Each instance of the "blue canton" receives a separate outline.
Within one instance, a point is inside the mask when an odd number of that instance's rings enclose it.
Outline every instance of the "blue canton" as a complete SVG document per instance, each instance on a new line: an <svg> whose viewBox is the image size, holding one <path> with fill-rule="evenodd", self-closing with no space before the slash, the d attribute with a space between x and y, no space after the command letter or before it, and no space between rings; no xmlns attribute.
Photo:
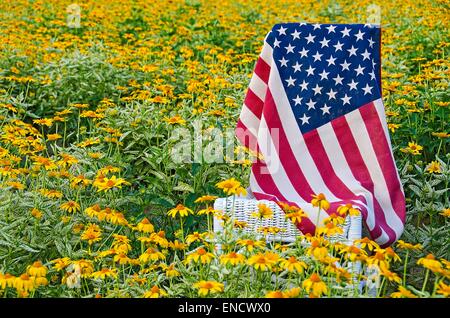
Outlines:
<svg viewBox="0 0 450 318"><path fill-rule="evenodd" d="M380 80L380 28L372 25L354 24L323 24L287 23L275 25L266 37L266 41L273 49L273 56L285 90L300 129L302 133L306 133L381 97Z"/></svg>

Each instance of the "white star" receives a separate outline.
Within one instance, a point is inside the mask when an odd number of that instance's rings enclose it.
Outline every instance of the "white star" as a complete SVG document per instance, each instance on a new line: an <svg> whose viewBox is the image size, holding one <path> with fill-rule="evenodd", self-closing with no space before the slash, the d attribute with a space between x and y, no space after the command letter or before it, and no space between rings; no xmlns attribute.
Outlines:
<svg viewBox="0 0 450 318"><path fill-rule="evenodd" d="M299 52L302 58L303 57L307 57L307 52L308 54L309 50L305 50L305 48L303 48L301 52L300 50Z"/></svg>
<svg viewBox="0 0 450 318"><path fill-rule="evenodd" d="M287 62L290 60L286 60L283 56L281 60L278 61L280 62L282 67L284 66L287 67Z"/></svg>
<svg viewBox="0 0 450 318"><path fill-rule="evenodd" d="M288 83L288 87L290 86L294 86L294 84L296 80L294 77L293 79L290 75L289 79L284 80Z"/></svg>
<svg viewBox="0 0 450 318"><path fill-rule="evenodd" d="M292 100L295 102L295 106L298 105L300 105L302 100L302 98L301 96L300 98L298 94L295 99Z"/></svg>
<svg viewBox="0 0 450 318"><path fill-rule="evenodd" d="M307 44L311 43L310 42L314 43L314 38L316 37L311 35L313 34L309 33L308 37L306 37L307 42L308 40Z"/></svg>
<svg viewBox="0 0 450 318"><path fill-rule="evenodd" d="M321 93L322 87L318 86L318 84L316 84L316 85L313 89L314 93L315 92L314 96L318 94L320 95Z"/></svg>
<svg viewBox="0 0 450 318"><path fill-rule="evenodd" d="M321 25L320 27L320 24L317 23L313 25L314 29L312 30L319 29L320 29Z"/></svg>
<svg viewBox="0 0 450 318"><path fill-rule="evenodd" d="M290 34L293 36L293 40L298 39L300 39L300 36L301 32L299 32L295 29L293 33Z"/></svg>
<svg viewBox="0 0 450 318"><path fill-rule="evenodd" d="M361 65L359 65L358 68L355 69L356 73L357 73L356 76L361 75L365 74L363 72L363 71L365 68L366 67L361 67Z"/></svg>
<svg viewBox="0 0 450 318"><path fill-rule="evenodd" d="M307 114L304 114L303 117L299 118L302 122L302 125L307 124L309 124L309 119L311 118L305 115Z"/></svg>
<svg viewBox="0 0 450 318"><path fill-rule="evenodd" d="M314 72L315 68L312 68L311 64L310 67L306 70L308 74L307 76L312 75L314 75Z"/></svg>
<svg viewBox="0 0 450 318"><path fill-rule="evenodd" d="M294 51L293 51L295 47L296 46L291 46L290 42L289 45L286 47L284 48L287 50L286 54L290 53L294 53Z"/></svg>
<svg viewBox="0 0 450 318"><path fill-rule="evenodd" d="M335 95L337 94L337 91L333 91L333 89L329 89L331 90L327 93L325 93L329 96L329 100L334 99L336 99Z"/></svg>
<svg viewBox="0 0 450 318"><path fill-rule="evenodd" d="M285 33L287 29L287 28L282 27L284 26L279 26L281 27L277 30L279 33L280 36L282 34L285 35L287 34Z"/></svg>
<svg viewBox="0 0 450 318"><path fill-rule="evenodd" d="M366 85L364 88L362 88L364 92L364 95L369 94L373 95L372 94L371 90L374 88L372 87L367 84Z"/></svg>
<svg viewBox="0 0 450 318"><path fill-rule="evenodd" d="M376 77L374 72L373 69L371 73L368 74L371 76L371 80L374 80Z"/></svg>
<svg viewBox="0 0 450 318"><path fill-rule="evenodd" d="M340 31L343 35L343 37L348 36L349 36L350 28L349 30L346 26L344 29L345 30Z"/></svg>
<svg viewBox="0 0 450 318"><path fill-rule="evenodd" d="M341 65L343 69L341 70L349 70L349 65L350 67L351 63L347 63L346 59L345 61L344 59L344 63L340 64Z"/></svg>
<svg viewBox="0 0 450 318"><path fill-rule="evenodd" d="M335 30L336 26L331 25L325 28L328 29L328 34L332 32L335 33Z"/></svg>
<svg viewBox="0 0 450 318"><path fill-rule="evenodd" d="M336 53L338 51L342 51L342 46L344 45L339 42L341 41L338 41L336 45L333 45L335 48Z"/></svg>
<svg viewBox="0 0 450 318"><path fill-rule="evenodd" d="M342 80L345 78L341 77L340 77L339 73L335 78L332 79L335 81L335 85L340 84L342 85Z"/></svg>
<svg viewBox="0 0 450 318"><path fill-rule="evenodd" d="M356 42L360 40L363 40L363 35L366 33L362 32L361 31L360 29L358 33L354 35L356 38Z"/></svg>
<svg viewBox="0 0 450 318"><path fill-rule="evenodd" d="M353 78L352 81L353 82L346 84L350 86L350 91L353 89L355 89L356 91L358 82L355 82Z"/></svg>
<svg viewBox="0 0 450 318"><path fill-rule="evenodd" d="M350 100L352 97L347 96L347 94L345 94L345 96L342 98L340 99L343 100L343 105L348 104L346 103L350 104Z"/></svg>
<svg viewBox="0 0 450 318"><path fill-rule="evenodd" d="M329 72L327 72L326 73L325 68L322 73L318 74L321 76L321 80L328 79L328 76Z"/></svg>
<svg viewBox="0 0 450 318"><path fill-rule="evenodd" d="M355 55L356 57L356 52L358 49L359 48L354 48L353 44L352 47L353 48L346 50L350 53L349 57L352 57L350 56Z"/></svg>
<svg viewBox="0 0 450 318"><path fill-rule="evenodd" d="M324 54L319 54L318 50L314 56L313 54L314 60L314 61L318 61L317 60L321 61L321 56Z"/></svg>
<svg viewBox="0 0 450 318"><path fill-rule="evenodd" d="M367 50L366 48L364 53L361 53L361 54L363 57L363 61L366 59L370 59L370 54Z"/></svg>
<svg viewBox="0 0 450 318"><path fill-rule="evenodd" d="M308 110L313 109L315 109L315 106L316 102L313 102L311 98L310 101L307 103L305 104L308 106Z"/></svg>
<svg viewBox="0 0 450 318"><path fill-rule="evenodd" d="M280 41L275 38L274 42L273 46L274 44L274 47L281 47L278 45L282 42Z"/></svg>
<svg viewBox="0 0 450 318"><path fill-rule="evenodd" d="M300 86L302 88L301 91L306 90L307 90L307 87L309 83L304 80L303 81L302 85L301 83Z"/></svg>
<svg viewBox="0 0 450 318"><path fill-rule="evenodd" d="M375 43L372 39L371 37L369 40L368 38L369 43L369 47L372 48L374 43Z"/></svg>
<svg viewBox="0 0 450 318"><path fill-rule="evenodd" d="M326 47L324 46L329 47L328 44L330 41L331 40L328 40L324 37L322 41L319 41L320 44L321 42L321 48Z"/></svg>
<svg viewBox="0 0 450 318"><path fill-rule="evenodd" d="M322 108L320 108L322 111L322 115L326 114L326 113L330 114L329 109L332 107L330 107L325 104L324 105Z"/></svg>
<svg viewBox="0 0 450 318"><path fill-rule="evenodd" d="M335 62L336 58L334 58L331 54L329 59L326 59L327 63L328 61L328 66L332 65L330 64L335 65Z"/></svg>
<svg viewBox="0 0 450 318"><path fill-rule="evenodd" d="M299 64L297 60L296 63L296 64L292 66L294 70L294 73L298 72L296 71L301 71L301 69L300 69L302 65L303 64Z"/></svg>
<svg viewBox="0 0 450 318"><path fill-rule="evenodd" d="M373 58L372 60L372 65L374 68L376 64L377 64Z"/></svg>

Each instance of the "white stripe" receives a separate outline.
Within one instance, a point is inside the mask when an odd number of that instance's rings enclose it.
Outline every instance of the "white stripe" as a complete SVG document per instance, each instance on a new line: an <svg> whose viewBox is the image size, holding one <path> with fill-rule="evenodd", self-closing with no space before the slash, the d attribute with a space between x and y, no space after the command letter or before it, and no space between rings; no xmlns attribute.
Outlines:
<svg viewBox="0 0 450 318"><path fill-rule="evenodd" d="M249 85L249 89L251 89L255 95L259 97L263 102L265 99L266 94L267 86L261 78L255 73L254 72Z"/></svg>
<svg viewBox="0 0 450 318"><path fill-rule="evenodd" d="M296 202L307 214L313 224L317 225L318 209L302 199L293 186L282 165L275 146L272 139L264 117L262 116L258 137L258 144L260 151L264 157L266 166L277 188L286 200ZM319 222L322 222L328 215L325 211L319 214Z"/></svg>
<svg viewBox="0 0 450 318"><path fill-rule="evenodd" d="M265 41L264 40L264 44L261 52L260 57L262 59L269 65L271 65L272 53L273 50L271 46Z"/></svg>
<svg viewBox="0 0 450 318"><path fill-rule="evenodd" d="M367 217L365 221L370 230L373 230L375 226L374 203L373 194L362 186L361 183L356 180L348 164L333 128L330 122L316 129L323 144L329 160L338 178L357 196L362 195L366 200L367 206L361 202L361 204L367 207ZM379 244L383 244L389 241L389 237L384 230L380 228L382 232L381 236L376 239Z"/></svg>
<svg viewBox="0 0 450 318"><path fill-rule="evenodd" d="M313 160L305 143L302 133L299 128L288 100L277 69L272 67L269 79L269 86L279 115L284 132L290 145L295 158L299 165L308 183L315 194L322 192L330 202L339 201L339 199L330 191L321 177L317 167Z"/></svg>
<svg viewBox="0 0 450 318"><path fill-rule="evenodd" d="M393 208L391 200L390 201L389 191L380 166L379 164L363 119L359 111L351 112L345 115L354 139L361 154L363 154L362 158L368 170L374 185L374 194L383 210L386 220L388 226L395 232L398 240L403 230L403 224L397 215Z"/></svg>
<svg viewBox="0 0 450 318"><path fill-rule="evenodd" d="M241 111L240 118L241 121L246 127L255 137L255 139L258 135L258 131L260 123L260 121L248 107L244 104Z"/></svg>

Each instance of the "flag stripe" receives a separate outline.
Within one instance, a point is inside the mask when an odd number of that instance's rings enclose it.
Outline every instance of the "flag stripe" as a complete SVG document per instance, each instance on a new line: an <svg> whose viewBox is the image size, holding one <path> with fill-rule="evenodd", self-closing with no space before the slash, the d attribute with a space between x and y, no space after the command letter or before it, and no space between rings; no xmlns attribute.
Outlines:
<svg viewBox="0 0 450 318"><path fill-rule="evenodd" d="M267 89L267 85L259 76L254 73L251 80L249 85L249 89L257 96L258 96L260 100L264 101L265 99L265 94Z"/></svg>
<svg viewBox="0 0 450 318"><path fill-rule="evenodd" d="M250 110L256 117L260 118L263 109L264 103L251 89L249 89L246 95L244 102L244 106Z"/></svg>
<svg viewBox="0 0 450 318"><path fill-rule="evenodd" d="M262 57L258 58L255 68L255 73L260 77L263 82L267 83L269 78L270 70L270 66L266 63Z"/></svg>

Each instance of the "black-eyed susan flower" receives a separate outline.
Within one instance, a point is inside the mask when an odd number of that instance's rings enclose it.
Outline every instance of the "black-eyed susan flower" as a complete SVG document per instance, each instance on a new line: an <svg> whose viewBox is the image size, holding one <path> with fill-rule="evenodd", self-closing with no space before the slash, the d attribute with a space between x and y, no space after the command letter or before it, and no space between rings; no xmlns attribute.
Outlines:
<svg viewBox="0 0 450 318"><path fill-rule="evenodd" d="M207 208L199 210L197 213L197 215L213 215L219 212L219 211L214 209L211 207L207 207Z"/></svg>
<svg viewBox="0 0 450 318"><path fill-rule="evenodd" d="M391 296L393 298L417 298L419 297L415 295L410 291L406 288L402 286L399 286L398 289L398 291L392 293Z"/></svg>
<svg viewBox="0 0 450 318"><path fill-rule="evenodd" d="M242 187L241 188L241 183L234 178L230 178L232 179L225 180L217 183L216 187L222 190L225 194L230 195L246 195L247 191Z"/></svg>
<svg viewBox="0 0 450 318"><path fill-rule="evenodd" d="M431 161L426 167L426 171L429 173L437 173L435 174L441 173L441 166L439 162L437 161Z"/></svg>
<svg viewBox="0 0 450 318"><path fill-rule="evenodd" d="M186 236L185 242L189 245L195 242L203 242L205 241L205 237L207 233L206 232L202 233L195 231L195 232Z"/></svg>
<svg viewBox="0 0 450 318"><path fill-rule="evenodd" d="M256 241L249 239L240 239L235 243L240 246L245 247L246 250L250 252L251 252L256 248L264 248L266 245L267 244L263 241L259 241L261 240Z"/></svg>
<svg viewBox="0 0 450 318"><path fill-rule="evenodd" d="M327 285L323 282L318 274L314 273L309 277L309 278L304 281L303 280L302 286L306 291L306 292L310 293L310 296L317 297L319 297L324 294L328 293L328 289Z"/></svg>
<svg viewBox="0 0 450 318"><path fill-rule="evenodd" d="M136 229L140 232L146 233L150 233L154 232L154 227L147 218L144 218L137 224Z"/></svg>
<svg viewBox="0 0 450 318"><path fill-rule="evenodd" d="M444 281L440 281L437 285L436 293L442 295L447 298L450 297L450 286L444 283Z"/></svg>
<svg viewBox="0 0 450 318"><path fill-rule="evenodd" d="M189 214L193 214L193 211L190 209L181 204L178 204L176 207L168 211L168 215L173 218L176 218L177 216L184 217L188 216Z"/></svg>
<svg viewBox="0 0 450 318"><path fill-rule="evenodd" d="M422 266L432 271L433 272L440 272L442 269L442 265L439 261L435 259L434 255L431 254L431 253L426 256L427 257L420 258L417 262L417 264Z"/></svg>
<svg viewBox="0 0 450 318"><path fill-rule="evenodd" d="M287 259L283 259L280 263L281 267L289 272L294 272L294 271L302 274L307 267L306 263L297 259L296 257L292 256L291 256Z"/></svg>
<svg viewBox="0 0 450 318"><path fill-rule="evenodd" d="M155 285L156 286L151 287L150 290L146 291L143 295L142 297L145 298L160 298L166 296L167 296L167 292L159 287Z"/></svg>
<svg viewBox="0 0 450 318"><path fill-rule="evenodd" d="M420 244L416 244L414 245L410 243L408 243L402 240L398 240L397 243L398 248L406 250L420 251L422 249L422 245Z"/></svg>
<svg viewBox="0 0 450 318"><path fill-rule="evenodd" d="M253 267L257 270L264 271L271 270L274 264L273 260L269 259L266 255L262 253L258 253L258 254L252 256L247 260L247 264Z"/></svg>
<svg viewBox="0 0 450 318"><path fill-rule="evenodd" d="M65 211L70 213L74 213L80 210L80 205L76 202L72 200L70 200L60 205L60 208Z"/></svg>
<svg viewBox="0 0 450 318"><path fill-rule="evenodd" d="M144 253L140 255L139 260L142 263L140 264L144 264L150 262L155 262L159 260L163 260L165 259L165 255L161 252L155 248L148 248Z"/></svg>
<svg viewBox="0 0 450 318"><path fill-rule="evenodd" d="M320 193L316 195L312 195L313 199L311 200L311 204L314 206L324 210L328 210L330 206L330 204L326 199L325 195L322 193Z"/></svg>
<svg viewBox="0 0 450 318"><path fill-rule="evenodd" d="M105 177L101 178L96 178L94 182L93 181L93 186L97 188L97 192L105 191L105 192L114 188L118 188L121 189L123 184L124 185L130 185L130 183L126 181L122 178L118 178L114 175L110 178Z"/></svg>
<svg viewBox="0 0 450 318"><path fill-rule="evenodd" d="M445 208L447 209L443 209L440 214L445 217L450 218L450 208Z"/></svg>
<svg viewBox="0 0 450 318"><path fill-rule="evenodd" d="M272 291L268 292L265 296L265 298L287 298L284 292L278 290L276 291Z"/></svg>
<svg viewBox="0 0 450 318"><path fill-rule="evenodd" d="M116 279L118 276L117 269L115 268L103 268L100 270L92 273L91 276L93 279L97 279L106 280L104 279L109 278Z"/></svg>
<svg viewBox="0 0 450 318"><path fill-rule="evenodd" d="M220 262L225 265L229 264L233 266L240 265L238 264L243 264L245 261L245 256L241 254L235 252L231 252L227 254L225 254L220 256Z"/></svg>
<svg viewBox="0 0 450 318"><path fill-rule="evenodd" d="M215 257L214 255L206 250L202 247L201 247L187 255L185 261L186 264L194 263L209 264Z"/></svg>
<svg viewBox="0 0 450 318"><path fill-rule="evenodd" d="M39 209L35 208L33 208L30 213L31 213L31 215L37 219L41 219L43 215L43 214Z"/></svg>
<svg viewBox="0 0 450 318"><path fill-rule="evenodd" d="M214 294L223 292L224 288L224 284L214 281L207 281L203 280L193 284L194 288L198 289L198 295L202 297L206 296L210 294Z"/></svg>
<svg viewBox="0 0 450 318"><path fill-rule="evenodd" d="M27 267L27 274L34 277L45 277L47 274L47 268L43 265L41 261L36 261L31 265Z"/></svg>
<svg viewBox="0 0 450 318"><path fill-rule="evenodd" d="M202 196L198 198L193 202L197 203L201 203L213 201L217 199L219 197L210 195L205 195L203 196Z"/></svg>
<svg viewBox="0 0 450 318"><path fill-rule="evenodd" d="M126 236L125 235L113 234L113 237L114 239L111 247L118 253L127 254L132 248L130 243L130 239Z"/></svg>
<svg viewBox="0 0 450 318"><path fill-rule="evenodd" d="M273 213L272 209L265 204L261 203L257 204L258 210L252 213L252 216L258 219L269 219L273 217Z"/></svg>
<svg viewBox="0 0 450 318"><path fill-rule="evenodd" d="M0 289L4 289L3 290L7 287L8 287L12 288L14 286L14 282L16 278L16 277L8 273L4 274L3 275L0 271Z"/></svg>
<svg viewBox="0 0 450 318"><path fill-rule="evenodd" d="M16 277L14 281L13 286L19 292L29 292L33 290L36 286L35 285L35 277L31 276L27 274L23 274L18 277Z"/></svg>
<svg viewBox="0 0 450 318"><path fill-rule="evenodd" d="M337 208L337 213L343 217L346 217L347 215L354 216L358 216L360 213L360 211L351 204L349 202L348 204L342 205Z"/></svg>
<svg viewBox="0 0 450 318"><path fill-rule="evenodd" d="M102 232L100 228L97 224L89 224L82 234L80 238L81 238L81 240L87 241L89 245L93 245L92 244L101 240L101 236Z"/></svg>

